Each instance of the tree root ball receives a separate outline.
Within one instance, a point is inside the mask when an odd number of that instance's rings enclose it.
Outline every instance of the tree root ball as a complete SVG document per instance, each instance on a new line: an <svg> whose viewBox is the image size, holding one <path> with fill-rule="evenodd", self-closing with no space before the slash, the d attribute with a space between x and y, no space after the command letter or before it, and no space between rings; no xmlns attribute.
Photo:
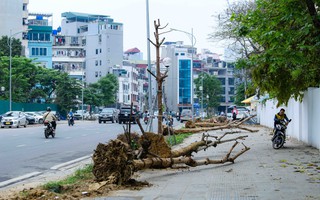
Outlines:
<svg viewBox="0 0 320 200"><path fill-rule="evenodd" d="M132 163L129 161L132 161L132 154L128 145L124 143L119 140L110 140L110 142L106 144L99 143L93 155L93 173L97 181L108 181L108 183L113 184L121 185L129 180L134 170Z"/></svg>
<svg viewBox="0 0 320 200"><path fill-rule="evenodd" d="M156 134L151 132L144 132L146 133L142 136L141 137L140 144L142 144L143 140L148 140L150 143L150 147L149 145L148 152L149 152L160 157L165 158L169 158L171 154L171 149L166 142L163 136L163 135ZM150 156L153 157L155 156Z"/></svg>

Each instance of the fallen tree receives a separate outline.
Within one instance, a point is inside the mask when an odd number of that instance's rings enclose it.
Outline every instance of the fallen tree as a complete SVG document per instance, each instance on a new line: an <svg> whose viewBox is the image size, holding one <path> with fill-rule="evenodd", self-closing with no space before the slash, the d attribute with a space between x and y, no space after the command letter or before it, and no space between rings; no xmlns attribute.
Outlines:
<svg viewBox="0 0 320 200"><path fill-rule="evenodd" d="M237 152L232 156L231 154L236 146L239 144L239 140L244 140L248 135L227 139L222 139L227 135L239 132L228 132L219 137L215 136L210 136L207 132L202 135L201 141L194 142L181 149L173 150L166 144L162 135L146 132L145 132L139 141L141 144L139 149L133 150L130 145L117 139L113 140L106 144L99 143L93 155L93 160L94 164L93 169L93 173L98 181L106 181L109 183L122 184L129 180L135 171L150 168L167 168L177 164L184 164L191 167L194 167L202 165L215 164L221 164L229 162L233 163L238 157L250 149L250 148L243 144L244 148ZM234 143L228 152L222 159L214 159L208 158L197 160L191 157L192 153L212 147L217 147L218 144L234 141ZM214 138L214 141L209 139Z"/></svg>

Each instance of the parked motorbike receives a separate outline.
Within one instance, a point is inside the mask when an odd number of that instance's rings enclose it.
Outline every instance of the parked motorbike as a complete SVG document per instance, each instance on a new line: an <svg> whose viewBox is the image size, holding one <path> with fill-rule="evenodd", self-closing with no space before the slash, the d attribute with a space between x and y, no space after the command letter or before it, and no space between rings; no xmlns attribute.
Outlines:
<svg viewBox="0 0 320 200"><path fill-rule="evenodd" d="M278 149L282 147L283 147L284 143L285 143L286 133L287 126L288 124L284 121L280 121L280 123L278 124L276 124L275 131L274 135L272 139L272 145L274 149ZM288 123L291 122L291 119L290 119Z"/></svg>
<svg viewBox="0 0 320 200"><path fill-rule="evenodd" d="M53 139L55 136L55 134L54 129L51 122L50 122L46 120L45 122L44 120L44 127L45 125L44 130L44 134L46 139L51 135Z"/></svg>
<svg viewBox="0 0 320 200"><path fill-rule="evenodd" d="M68 116L68 124L69 126L73 126L74 124L74 117L69 115Z"/></svg>

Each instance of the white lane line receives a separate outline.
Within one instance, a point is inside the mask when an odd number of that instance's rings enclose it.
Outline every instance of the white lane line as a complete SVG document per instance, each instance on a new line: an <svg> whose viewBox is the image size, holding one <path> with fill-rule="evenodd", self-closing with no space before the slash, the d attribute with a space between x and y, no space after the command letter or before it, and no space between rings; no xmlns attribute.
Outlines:
<svg viewBox="0 0 320 200"><path fill-rule="evenodd" d="M27 146L24 144L22 144L15 147L19 147L17 148L22 147Z"/></svg>
<svg viewBox="0 0 320 200"><path fill-rule="evenodd" d="M79 162L83 160L87 159L91 157L91 155L86 156L82 157L81 157L77 159L73 160L60 164L54 166L49 169L56 170L63 167L73 164L77 162Z"/></svg>
<svg viewBox="0 0 320 200"><path fill-rule="evenodd" d="M29 173L15 178L7 180L7 181L0 182L0 188L14 183L19 182L26 179L42 174L42 172L31 172L33 173Z"/></svg>

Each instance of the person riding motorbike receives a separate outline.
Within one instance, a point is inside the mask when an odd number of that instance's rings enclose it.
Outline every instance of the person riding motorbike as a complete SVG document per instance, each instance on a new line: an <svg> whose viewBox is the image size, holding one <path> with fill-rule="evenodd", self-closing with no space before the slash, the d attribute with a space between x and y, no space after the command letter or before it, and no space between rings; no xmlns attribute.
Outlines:
<svg viewBox="0 0 320 200"><path fill-rule="evenodd" d="M289 120L286 114L285 113L285 109L281 108L279 112L276 115L275 113L274 122L274 131L273 131L275 134L276 126L276 125L281 123L283 120L286 124L287 126L289 122Z"/></svg>
<svg viewBox="0 0 320 200"><path fill-rule="evenodd" d="M47 121L52 124L52 126L54 130L55 133L56 127L57 124L56 123L57 119L55 115L51 112L51 108L49 107L48 106L47 111L48 112L44 113L43 117L44 121Z"/></svg>
<svg viewBox="0 0 320 200"><path fill-rule="evenodd" d="M74 123L74 115L72 111L72 110L71 108L67 116L68 120L68 124L70 125L70 124Z"/></svg>

